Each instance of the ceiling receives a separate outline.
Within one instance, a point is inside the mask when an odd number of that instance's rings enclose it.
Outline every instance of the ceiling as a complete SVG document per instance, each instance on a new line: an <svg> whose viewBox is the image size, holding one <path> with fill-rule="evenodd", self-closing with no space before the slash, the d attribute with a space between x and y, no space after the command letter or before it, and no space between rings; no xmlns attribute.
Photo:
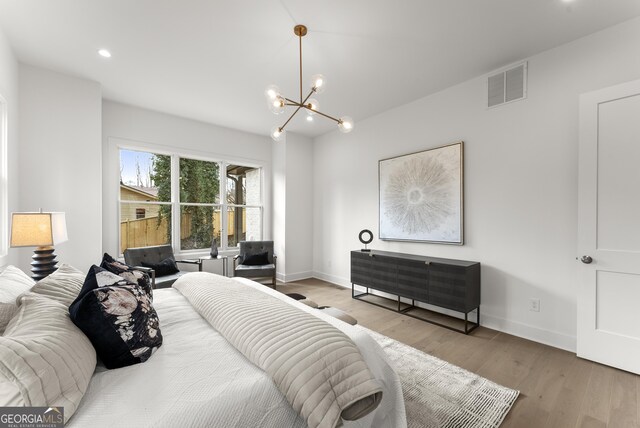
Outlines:
<svg viewBox="0 0 640 428"><path fill-rule="evenodd" d="M316 0L0 0L0 25L21 62L101 82L104 98L267 136L272 126L283 124L287 114L275 117L267 108L263 92L267 85L276 83L289 98L299 97L297 37L293 34L294 24L306 24L310 33L303 39L304 85L306 92L311 74L321 73L327 78L327 90L317 96L321 111L336 117L348 114L358 121L602 29L640 15L640 0L578 0L568 3L561 0ZM311 137L335 130L335 123L320 117L310 124L300 113L287 128ZM97 55L97 49L108 48L113 56L108 60Z"/></svg>

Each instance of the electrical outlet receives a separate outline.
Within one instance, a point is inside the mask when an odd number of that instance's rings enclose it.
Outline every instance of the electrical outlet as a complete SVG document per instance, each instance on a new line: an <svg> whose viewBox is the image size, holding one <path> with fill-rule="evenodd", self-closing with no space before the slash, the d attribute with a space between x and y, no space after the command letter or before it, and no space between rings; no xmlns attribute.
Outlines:
<svg viewBox="0 0 640 428"><path fill-rule="evenodd" d="M540 299L538 298L531 298L529 302L529 310L535 312L540 312Z"/></svg>

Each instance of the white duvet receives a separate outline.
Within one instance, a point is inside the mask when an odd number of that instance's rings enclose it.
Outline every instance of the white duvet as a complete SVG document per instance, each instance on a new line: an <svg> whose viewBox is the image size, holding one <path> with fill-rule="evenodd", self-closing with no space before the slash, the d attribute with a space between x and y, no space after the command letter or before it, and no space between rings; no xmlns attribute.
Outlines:
<svg viewBox="0 0 640 428"><path fill-rule="evenodd" d="M164 340L161 348L145 363L114 370L98 368L79 407L67 426L72 427L229 427L266 428L305 427L306 423L292 408L270 378L260 369L250 362L200 316L176 289L162 289L154 292L154 305L159 317ZM344 427L405 427L406 423L400 380L388 364L383 351L371 337L363 332L255 282L239 278L241 282L277 297L332 324L350 336L359 348L372 373L383 383L383 400L376 410L360 420L344 423Z"/></svg>

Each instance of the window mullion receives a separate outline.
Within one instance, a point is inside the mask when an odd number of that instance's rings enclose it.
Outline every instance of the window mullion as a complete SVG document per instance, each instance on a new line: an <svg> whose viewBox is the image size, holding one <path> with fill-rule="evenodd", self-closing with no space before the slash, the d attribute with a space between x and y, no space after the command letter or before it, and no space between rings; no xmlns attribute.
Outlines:
<svg viewBox="0 0 640 428"><path fill-rule="evenodd" d="M180 225L181 221L180 196L180 183L179 156L175 155L171 155L171 196L172 208L171 225L172 245L175 253L179 253L181 250L181 234Z"/></svg>
<svg viewBox="0 0 640 428"><path fill-rule="evenodd" d="M220 185L220 200L221 220L220 247L224 250L228 250L228 214L226 197L227 191L227 180L226 176L227 162L219 162L219 173L220 177L219 181Z"/></svg>

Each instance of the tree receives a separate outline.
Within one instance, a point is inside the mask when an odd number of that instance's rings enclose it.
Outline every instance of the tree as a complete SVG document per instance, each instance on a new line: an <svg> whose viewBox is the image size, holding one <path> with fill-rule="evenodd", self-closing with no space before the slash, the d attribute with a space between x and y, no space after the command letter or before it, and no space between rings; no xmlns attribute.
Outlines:
<svg viewBox="0 0 640 428"><path fill-rule="evenodd" d="M219 195L219 163L190 159L180 158L180 203L216 203ZM214 208L209 206L187 205L181 205L181 226L191 231L187 236L181 239L181 249L207 248L210 244L214 233L213 228L213 220ZM153 171L150 178L158 188L158 201L171 201L171 156L154 155L153 164ZM158 222L160 223L163 218L167 218L167 224L171 224L171 206L163 205L160 210ZM171 230L169 226L167 232L170 239Z"/></svg>
<svg viewBox="0 0 640 428"><path fill-rule="evenodd" d="M158 190L158 201L165 202L171 202L171 157L164 155L154 155L152 161L152 172L150 172L150 180L154 183ZM160 227L163 220L166 220L167 228L167 242L171 242L171 205L160 205L156 227Z"/></svg>

